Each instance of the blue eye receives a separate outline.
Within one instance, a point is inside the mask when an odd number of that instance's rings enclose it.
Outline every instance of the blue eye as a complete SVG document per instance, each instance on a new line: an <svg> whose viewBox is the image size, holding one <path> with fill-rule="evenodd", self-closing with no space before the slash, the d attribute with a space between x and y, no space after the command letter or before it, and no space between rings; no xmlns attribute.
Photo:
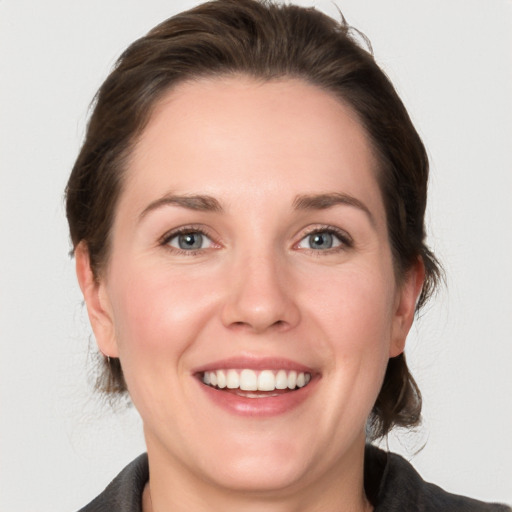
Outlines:
<svg viewBox="0 0 512 512"><path fill-rule="evenodd" d="M345 245L350 245L342 237L330 230L322 230L320 231L316 231L309 234L301 240L297 246L300 249L306 249L324 251L336 248Z"/></svg>
<svg viewBox="0 0 512 512"><path fill-rule="evenodd" d="M192 251L204 249L211 247L213 243L206 235L200 232L196 231L186 232L177 234L168 239L166 243L172 247L185 251Z"/></svg>
<svg viewBox="0 0 512 512"><path fill-rule="evenodd" d="M308 236L309 248L323 250L332 248L335 241L334 236L330 233L326 232L316 233Z"/></svg>

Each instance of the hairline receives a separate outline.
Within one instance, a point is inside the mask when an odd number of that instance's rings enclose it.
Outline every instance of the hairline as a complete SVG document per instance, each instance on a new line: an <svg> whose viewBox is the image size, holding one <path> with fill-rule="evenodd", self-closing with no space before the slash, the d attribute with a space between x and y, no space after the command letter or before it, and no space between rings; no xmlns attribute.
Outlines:
<svg viewBox="0 0 512 512"><path fill-rule="evenodd" d="M345 98L341 91L315 80L311 77L299 73L285 72L266 75L262 72L246 70L216 70L212 69L188 73L174 80L170 80L168 84L164 86L151 98L147 109L143 112L141 121L129 138L124 143L125 147L116 159L119 167L118 172L118 187L103 252L103 260L98 263L96 277L100 280L109 264L112 244L112 233L118 210L119 203L129 177L128 172L133 157L140 141L148 125L151 121L157 109L171 99L172 93L183 86L204 81L221 81L225 79L247 79L261 85L276 82L298 81L316 88L330 96L346 108L349 116L360 125L366 137L372 156L375 165L373 170L384 207L385 223L392 254L393 266L397 283L401 282L407 270L399 268L399 262L394 252L384 192L384 184L381 180L385 174L384 168L388 167L389 163L371 133L365 121L350 101Z"/></svg>

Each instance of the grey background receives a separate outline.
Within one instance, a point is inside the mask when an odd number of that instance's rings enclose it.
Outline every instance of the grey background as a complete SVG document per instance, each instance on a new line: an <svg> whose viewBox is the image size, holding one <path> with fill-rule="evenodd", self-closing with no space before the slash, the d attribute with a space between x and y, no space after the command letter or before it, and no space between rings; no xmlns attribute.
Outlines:
<svg viewBox="0 0 512 512"><path fill-rule="evenodd" d="M95 398L88 381L89 361L94 348L70 257L63 203L63 189L83 136L88 104L116 58L127 44L173 13L196 4L192 1L90 0L86 2L2 0L0 8L0 510L52 512L77 509L94 497L127 462L144 449L139 419L133 409L114 412ZM512 3L508 0L416 0L372 1L341 0L337 3L349 21L371 37L377 59L396 85L429 150L432 164L431 194L428 213L430 242L447 269L448 285L413 328L406 351L424 396L425 425L416 433L391 436L390 447L406 455L425 477L454 492L512 503L512 226ZM315 4L336 17L334 4L326 0Z"/></svg>

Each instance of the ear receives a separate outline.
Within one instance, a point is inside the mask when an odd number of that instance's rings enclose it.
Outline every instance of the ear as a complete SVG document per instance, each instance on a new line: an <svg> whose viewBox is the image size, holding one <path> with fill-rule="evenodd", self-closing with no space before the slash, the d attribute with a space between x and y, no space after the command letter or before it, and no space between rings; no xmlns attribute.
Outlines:
<svg viewBox="0 0 512 512"><path fill-rule="evenodd" d="M118 357L118 353L112 312L106 291L104 280L96 279L91 268L88 248L85 242L81 241L78 245L75 250L76 272L78 280L86 305L90 322L100 351L106 356L111 357Z"/></svg>
<svg viewBox="0 0 512 512"><path fill-rule="evenodd" d="M395 305L395 315L393 321L392 336L389 357L396 357L404 351L406 338L413 322L416 308L417 301L422 289L425 277L425 267L422 258L418 257L417 261L407 272L404 279L397 292L397 299Z"/></svg>

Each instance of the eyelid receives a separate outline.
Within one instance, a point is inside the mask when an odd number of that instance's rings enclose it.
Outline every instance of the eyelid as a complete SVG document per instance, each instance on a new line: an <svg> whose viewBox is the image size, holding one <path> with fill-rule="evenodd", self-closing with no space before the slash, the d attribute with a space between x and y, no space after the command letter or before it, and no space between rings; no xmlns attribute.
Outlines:
<svg viewBox="0 0 512 512"><path fill-rule="evenodd" d="M293 249L308 250L317 253L331 253L341 250L345 250L353 247L354 241L348 232L332 225L316 225L307 228L301 232L299 240L293 244ZM189 224L173 228L160 237L158 241L158 245L163 246L174 252L192 255L211 249L211 247L205 249L189 250L186 251L169 245L170 240L182 234L193 233L198 233L206 237L212 242L213 248L217 248L221 247L218 237L214 235L208 227L200 224ZM333 235L342 243L335 247L321 251L316 249L299 248L298 245L307 237L317 233L324 233L324 231Z"/></svg>
<svg viewBox="0 0 512 512"><path fill-rule="evenodd" d="M172 251L180 253L185 253L188 255L192 255L196 253L208 250L211 248L192 250L188 250L186 251L172 246L168 243L174 238L183 234L194 233L198 233L204 236L210 240L214 248L220 247L220 243L216 239L216 238L206 226L194 224L186 224L188 225L179 226L168 231L158 240L158 245L166 247Z"/></svg>
<svg viewBox="0 0 512 512"><path fill-rule="evenodd" d="M309 250L318 253L322 252L327 253L334 252L337 250L345 250L354 246L354 242L353 239L348 232L332 225L317 225L315 226L311 226L301 233L300 239L294 244L294 248L301 250ZM320 233L325 233L325 232L329 233L337 237L341 243L340 245L332 248L321 251L320 250L300 248L298 246L302 241L313 234Z"/></svg>

